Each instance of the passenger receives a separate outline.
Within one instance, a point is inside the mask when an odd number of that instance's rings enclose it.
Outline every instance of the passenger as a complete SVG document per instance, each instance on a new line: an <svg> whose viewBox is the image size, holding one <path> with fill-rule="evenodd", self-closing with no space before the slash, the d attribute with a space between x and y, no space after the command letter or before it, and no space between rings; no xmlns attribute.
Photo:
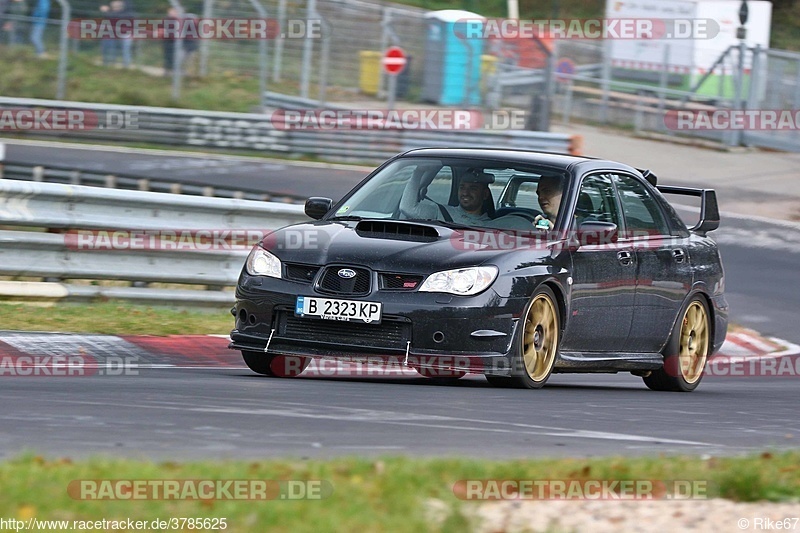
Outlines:
<svg viewBox="0 0 800 533"><path fill-rule="evenodd" d="M553 228L560 205L563 192L563 180L557 176L541 176L538 182L537 189L538 201L544 215L537 215L534 220L535 227L549 230Z"/></svg>

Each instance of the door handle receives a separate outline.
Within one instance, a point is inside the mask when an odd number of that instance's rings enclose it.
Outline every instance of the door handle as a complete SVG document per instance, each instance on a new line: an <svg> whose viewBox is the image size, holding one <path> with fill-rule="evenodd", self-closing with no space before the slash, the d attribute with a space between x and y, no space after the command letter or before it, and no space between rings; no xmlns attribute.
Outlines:
<svg viewBox="0 0 800 533"><path fill-rule="evenodd" d="M632 261L632 256L631 252L625 251L620 251L617 255L619 262L623 265L630 265Z"/></svg>
<svg viewBox="0 0 800 533"><path fill-rule="evenodd" d="M672 252L673 257L677 263L681 263L685 261L686 255L683 249L674 249Z"/></svg>

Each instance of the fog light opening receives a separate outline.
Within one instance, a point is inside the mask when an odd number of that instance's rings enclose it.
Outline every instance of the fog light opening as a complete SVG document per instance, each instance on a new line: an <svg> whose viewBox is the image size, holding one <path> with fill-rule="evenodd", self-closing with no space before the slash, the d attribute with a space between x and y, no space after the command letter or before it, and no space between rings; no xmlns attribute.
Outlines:
<svg viewBox="0 0 800 533"><path fill-rule="evenodd" d="M445 335L441 331L437 331L433 334L432 338L435 343L440 343L444 341L445 339Z"/></svg>

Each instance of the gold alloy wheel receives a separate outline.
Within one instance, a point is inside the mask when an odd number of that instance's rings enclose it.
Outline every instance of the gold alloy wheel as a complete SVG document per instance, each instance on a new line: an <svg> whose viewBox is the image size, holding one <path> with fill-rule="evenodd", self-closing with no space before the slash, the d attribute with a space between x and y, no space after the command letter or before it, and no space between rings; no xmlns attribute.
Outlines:
<svg viewBox="0 0 800 533"><path fill-rule="evenodd" d="M680 334L680 343L679 362L681 375L687 383L692 384L698 381L702 375L707 358L709 343L709 334L708 315L702 303L694 300L687 309L683 319Z"/></svg>
<svg viewBox="0 0 800 533"><path fill-rule="evenodd" d="M523 343L523 360L527 374L534 382L540 382L547 378L554 362L558 343L558 329L556 308L548 294L543 293L536 296L531 305L526 316Z"/></svg>

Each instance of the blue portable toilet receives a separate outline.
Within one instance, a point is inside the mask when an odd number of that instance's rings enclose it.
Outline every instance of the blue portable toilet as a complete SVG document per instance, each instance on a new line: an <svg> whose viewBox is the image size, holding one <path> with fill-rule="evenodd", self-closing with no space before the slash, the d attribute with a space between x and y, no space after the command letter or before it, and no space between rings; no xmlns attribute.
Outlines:
<svg viewBox="0 0 800 533"><path fill-rule="evenodd" d="M480 90L481 62L483 43L482 31L486 19L482 16L471 12L459 10L441 10L427 13L427 33L422 97L424 101L445 105L479 105L481 100Z"/></svg>

